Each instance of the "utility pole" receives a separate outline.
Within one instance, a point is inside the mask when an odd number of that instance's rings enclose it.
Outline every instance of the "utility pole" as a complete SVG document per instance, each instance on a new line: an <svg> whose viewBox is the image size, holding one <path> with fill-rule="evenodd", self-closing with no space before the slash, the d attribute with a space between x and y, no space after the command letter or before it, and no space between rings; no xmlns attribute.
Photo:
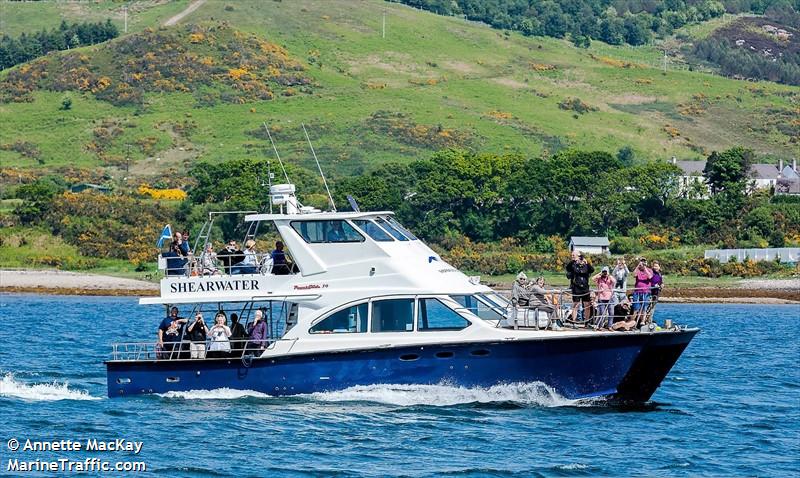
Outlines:
<svg viewBox="0 0 800 478"><path fill-rule="evenodd" d="M128 32L128 9L127 4L123 6L124 20L124 33L127 34Z"/></svg>
<svg viewBox="0 0 800 478"><path fill-rule="evenodd" d="M386 12L384 9L382 16L382 38L385 39L386 29Z"/></svg>
<svg viewBox="0 0 800 478"><path fill-rule="evenodd" d="M664 52L663 67L663 71L665 75L667 71L667 51L665 48Z"/></svg>

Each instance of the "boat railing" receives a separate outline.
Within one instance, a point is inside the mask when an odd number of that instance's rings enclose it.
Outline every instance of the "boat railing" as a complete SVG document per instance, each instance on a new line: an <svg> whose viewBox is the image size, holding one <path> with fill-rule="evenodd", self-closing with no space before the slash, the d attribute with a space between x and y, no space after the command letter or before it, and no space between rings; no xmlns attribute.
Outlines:
<svg viewBox="0 0 800 478"><path fill-rule="evenodd" d="M553 288L544 290L544 301L531 293L527 301L512 297L506 311L507 323L514 328L525 328L544 329L551 328L557 323L573 328L583 327L602 328L610 328L613 323L634 321L637 327L651 324L662 287L656 290L652 290L648 292L633 288L625 289L613 289L610 299L606 302L598 299L600 292L597 288L590 290L589 300L573 302L573 295L570 290ZM590 310L586 311L586 302L591 303Z"/></svg>
<svg viewBox="0 0 800 478"><path fill-rule="evenodd" d="M142 342L112 343L111 361L144 361L167 360L185 360L194 361L218 359L224 360L237 359L251 359L261 355L264 351L274 349L279 342L295 342L297 339L274 339L254 340L245 338L220 342L207 341L203 342L195 342L187 340L176 342Z"/></svg>
<svg viewBox="0 0 800 478"><path fill-rule="evenodd" d="M255 253L255 261L245 264L240 262L227 264L218 257L216 252L210 253L204 252L197 257L190 251L186 256L168 255L161 254L158 258L159 269L163 271L165 277L197 277L224 276L244 274L273 275L290 275L298 272L296 267L292 264L284 264L274 265L271 253Z"/></svg>

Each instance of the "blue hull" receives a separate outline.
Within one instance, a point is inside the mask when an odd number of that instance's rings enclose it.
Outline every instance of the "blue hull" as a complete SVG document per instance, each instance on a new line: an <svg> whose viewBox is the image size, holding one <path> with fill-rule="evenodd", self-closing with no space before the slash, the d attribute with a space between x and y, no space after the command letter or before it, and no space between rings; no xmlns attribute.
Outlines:
<svg viewBox="0 0 800 478"><path fill-rule="evenodd" d="M468 387L487 387L501 383L524 382L543 382L565 397L570 399L602 396L625 402L647 402L698 330L653 334L591 335L540 340L511 341L408 347L288 356L262 359L122 361L107 361L108 397L165 392L227 388L257 391L272 395L289 395L340 390L357 385L390 384L447 384Z"/></svg>

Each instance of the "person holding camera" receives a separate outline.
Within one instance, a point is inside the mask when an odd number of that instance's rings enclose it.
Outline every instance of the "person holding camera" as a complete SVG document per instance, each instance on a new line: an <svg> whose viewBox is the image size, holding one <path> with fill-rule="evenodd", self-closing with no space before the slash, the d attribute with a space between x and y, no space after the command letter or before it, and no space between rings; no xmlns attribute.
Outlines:
<svg viewBox="0 0 800 478"><path fill-rule="evenodd" d="M566 276L570 281L570 288L573 304L571 314L572 323L576 321L578 311L578 307L582 304L584 313L584 322L588 323L591 318L591 294L589 284L590 275L594 272L594 268L579 251L572 251L572 259L566 266Z"/></svg>
<svg viewBox="0 0 800 478"><path fill-rule="evenodd" d="M211 338L207 356L209 358L224 358L228 356L231 350L230 338L232 334L231 329L226 325L227 318L224 312L220 310L217 313L215 317L215 322L209 332Z"/></svg>
<svg viewBox="0 0 800 478"><path fill-rule="evenodd" d="M247 345L247 352L256 355L260 355L266 349L268 336L267 325L264 319L264 312L259 308L255 313L253 322L248 327L248 334L250 339Z"/></svg>
<svg viewBox="0 0 800 478"><path fill-rule="evenodd" d="M187 329L187 333L190 340L190 358L195 359L202 359L206 357L206 341L209 330L204 322L202 314L199 311L195 316L195 320L189 326Z"/></svg>
<svg viewBox="0 0 800 478"><path fill-rule="evenodd" d="M222 264L226 274L231 274L231 269L233 265L244 259L244 253L239 248L235 240L229 240L225 247L217 253L217 257Z"/></svg>
<svg viewBox="0 0 800 478"><path fill-rule="evenodd" d="M610 275L608 266L604 266L599 274L595 275L591 280L597 285L597 320L596 324L598 328L602 328L605 321L608 329L611 329L613 322L613 306L611 305L612 297L614 293L614 289L617 283L615 279Z"/></svg>
<svg viewBox="0 0 800 478"><path fill-rule="evenodd" d="M633 273L635 281L633 296L633 309L637 322L645 318L650 299L651 283L653 276L653 271L647 265L647 260L644 258L639 258L637 266Z"/></svg>
<svg viewBox="0 0 800 478"><path fill-rule="evenodd" d="M187 241L182 233L176 232L173 236L173 240L170 244L169 251L162 256L167 258L167 275L183 275L186 271L186 265L191 252Z"/></svg>

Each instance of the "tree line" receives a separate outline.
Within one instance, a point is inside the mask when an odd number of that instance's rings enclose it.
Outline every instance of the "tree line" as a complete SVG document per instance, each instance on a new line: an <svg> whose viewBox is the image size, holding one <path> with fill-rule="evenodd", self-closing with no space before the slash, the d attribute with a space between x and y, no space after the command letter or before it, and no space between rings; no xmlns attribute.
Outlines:
<svg viewBox="0 0 800 478"><path fill-rule="evenodd" d="M592 40L600 40L613 45L627 44L640 45L650 42L654 35L665 36L684 25L697 23L721 16L726 12L735 13L745 12L761 14L774 12L784 18L796 16L800 6L800 2L790 2L786 0L674 0L659 1L639 0L390 0L444 15L463 16L470 20L483 22L495 28L518 31L528 36L545 36L557 38L569 37L577 46L588 47Z"/></svg>
<svg viewBox="0 0 800 478"><path fill-rule="evenodd" d="M87 22L67 24L66 20L62 21L59 27L49 30L45 30L32 34L23 33L16 39L4 34L0 39L0 70L12 67L18 64L24 63L53 51L58 51L100 43L114 38L119 35L118 29L109 19L104 22L91 23Z"/></svg>

